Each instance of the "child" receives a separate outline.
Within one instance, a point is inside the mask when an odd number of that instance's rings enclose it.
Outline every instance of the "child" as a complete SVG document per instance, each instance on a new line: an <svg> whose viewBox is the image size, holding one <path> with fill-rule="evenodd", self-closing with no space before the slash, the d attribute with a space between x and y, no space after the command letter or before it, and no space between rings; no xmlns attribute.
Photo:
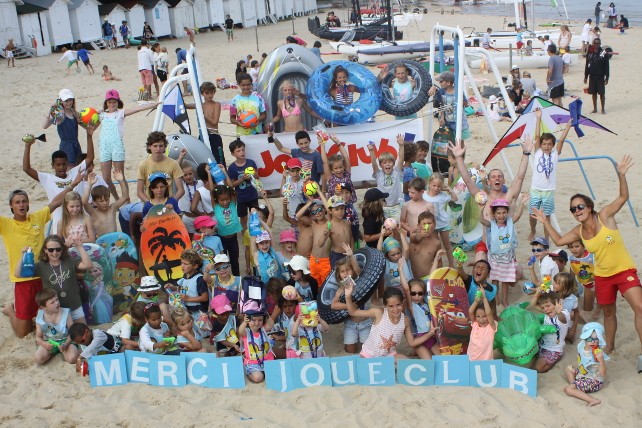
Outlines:
<svg viewBox="0 0 642 428"><path fill-rule="evenodd" d="M89 55L93 55L92 53L87 50L83 48L81 44L77 44L77 55L78 59L82 60L82 61L90 75L94 74L95 72L91 63L90 62Z"/></svg>
<svg viewBox="0 0 642 428"><path fill-rule="evenodd" d="M284 147L281 142L277 139L272 131L268 131L268 143L274 143L278 150L300 160L302 164L301 174L305 181L310 180L320 184L322 189L326 189L323 186L327 177L324 176L324 168L321 155L310 147L311 139L307 131L300 131L296 132L295 137L296 144L298 148L292 149Z"/></svg>
<svg viewBox="0 0 642 428"><path fill-rule="evenodd" d="M486 220L483 215L485 204L480 204L480 213L479 220L481 224L488 228L487 238L488 254L488 260L492 269L490 276L491 281L498 281L501 287L501 294L499 300L499 305L508 306L508 301L509 287L513 287L517 279L516 275L517 265L515 253L515 249L518 244L514 223L519 220L523 211L523 205L521 202L510 217L509 214L509 203L504 199L495 199L491 204L491 210L492 220Z"/></svg>
<svg viewBox="0 0 642 428"><path fill-rule="evenodd" d="M592 322L585 325L580 336L582 340L578 345L578 367L567 366L565 372L569 385L564 388L566 395L577 398L586 402L589 407L599 405L602 401L592 398L587 394L599 391L603 387L606 374L606 369L605 360L609 358L602 350L606 345L604 338L604 328L598 323Z"/></svg>
<svg viewBox="0 0 642 428"><path fill-rule="evenodd" d="M389 90L394 100L398 103L404 103L410 101L416 88L416 81L410 74L410 70L406 64L400 63L394 67L394 76L389 85ZM389 72L388 65L381 70L378 76L378 80L382 81ZM395 120L412 119L417 117L416 113L406 116L395 116Z"/></svg>
<svg viewBox="0 0 642 428"><path fill-rule="evenodd" d="M417 148L417 153L415 162L427 165L427 160L428 154L430 151L430 146L428 142L424 140L420 140L416 142ZM422 177L421 178L427 179L427 176L426 178Z"/></svg>
<svg viewBox="0 0 642 428"><path fill-rule="evenodd" d="M405 142L404 146L404 150L403 177L403 185L404 201L407 202L411 199L408 193L408 185L412 179L416 178L416 171L412 165L416 160L417 147L415 143L411 142Z"/></svg>
<svg viewBox="0 0 642 428"><path fill-rule="evenodd" d="M373 177L377 182L377 188L381 193L385 195L384 218L393 218L399 222L401 211L401 204L403 200L402 188L403 176L404 142L403 136L399 134L396 139L399 146L397 165L395 168L395 162L394 155L387 151L381 153L377 159L375 153L376 149L373 143L368 143L368 149L370 153L373 172Z"/></svg>
<svg viewBox="0 0 642 428"><path fill-rule="evenodd" d="M557 293L553 291L543 292L539 286L530 303L530 306L545 314L544 325L551 325L555 327L557 333L544 334L540 340L540 350L534 367L540 374L548 371L562 358L563 354L566 336L569 324L570 316L567 310L563 308L563 304Z"/></svg>
<svg viewBox="0 0 642 428"><path fill-rule="evenodd" d="M344 146L336 135L332 134L330 138L338 148L340 154L335 154L329 157L324 146L326 142L322 137L318 135L318 143L320 147L324 170L324 177L327 178L327 183L324 187L326 190L326 197L329 198L337 194L337 185L345 184L352 188L354 187L351 178L351 168L349 156ZM349 199L345 199L345 203L354 203L357 199L356 193L353 189Z"/></svg>
<svg viewBox="0 0 642 428"><path fill-rule="evenodd" d="M71 339L68 334L68 329L72 326L73 322L69 308L61 308L56 291L52 289L41 289L36 295L36 302L39 308L36 318L36 344L38 347L34 355L35 364L42 365L58 353L62 353L65 361L73 365L78 358L78 352L76 346L71 346Z"/></svg>
<svg viewBox="0 0 642 428"><path fill-rule="evenodd" d="M169 188L170 194L173 194L173 186L176 186L176 193L171 196L178 200L184 195L184 187L182 181L183 172L178 163L174 160L165 155L167 149L168 143L165 133L158 131L154 131L148 134L146 145L149 156L139 164L137 176L137 194L141 201L145 202L149 200L147 189L149 185L149 177L156 173L162 173L166 178Z"/></svg>
<svg viewBox="0 0 642 428"><path fill-rule="evenodd" d="M422 178L415 177L409 182L408 189L410 199L404 203L401 211L400 222L401 228L408 234L413 233L416 229L417 220L419 215L424 212L429 211L434 214L435 208L432 202L428 202L424 197L424 193L426 188L426 183Z"/></svg>
<svg viewBox="0 0 642 428"><path fill-rule="evenodd" d="M409 282L413 277L410 268L406 260L409 254L408 243L404 236L399 240L392 237L393 231L388 229L384 226L382 226L381 232L377 249L383 252L386 259L386 264L384 272L384 287L401 287L401 273L399 267L399 260L403 258L405 262L401 265L403 268L404 276Z"/></svg>
<svg viewBox="0 0 642 428"><path fill-rule="evenodd" d="M205 352L200 341L203 339L200 330L195 326L193 318L189 311L183 308L176 308L171 312L172 320L175 326L176 338L176 343L179 349L178 350L182 352L190 351L195 352Z"/></svg>
<svg viewBox="0 0 642 428"><path fill-rule="evenodd" d="M5 58L7 59L7 63L8 67L15 67L15 60L14 51L16 48L15 43L14 45L13 39L8 39L7 45L5 46L4 50Z"/></svg>
<svg viewBox="0 0 642 428"><path fill-rule="evenodd" d="M216 350L219 357L237 355L242 353L237 332L237 320L230 302L226 295L221 294L216 296L211 300L210 305L214 312L212 323L212 332L210 338L212 344L216 343Z"/></svg>
<svg viewBox="0 0 642 428"><path fill-rule="evenodd" d="M491 306L491 310L496 313L496 297L498 286L487 281L488 278L492 269L489 262L485 259L480 259L475 261L471 274L469 274L464 271L462 262L457 262L457 270L465 285L468 295L469 305L474 302L479 285L485 290L485 295Z"/></svg>
<svg viewBox="0 0 642 428"><path fill-rule="evenodd" d="M107 333L120 339L126 350L139 350L139 342L131 339L134 336L138 336L140 330L145 323L144 311L145 307L145 303L140 301L132 303L128 314L124 314L121 318L108 329Z"/></svg>
<svg viewBox="0 0 642 428"><path fill-rule="evenodd" d="M181 254L181 269L183 273L183 278L179 279L176 287L168 283L165 287L166 290L170 290L174 292L180 292L182 302L188 311L194 318L198 317L199 312L207 313L208 309L209 296L208 295L208 287L200 271L202 267L202 259L194 249L186 249Z"/></svg>
<svg viewBox="0 0 642 428"><path fill-rule="evenodd" d="M76 109L75 97L71 90L67 89L61 89L58 95L58 98L55 104L51 106L49 112L42 123L42 128L46 129L53 124L55 125L60 139L60 144L59 149L67 154L67 167L70 169L81 163L79 157L82 151L78 138L79 114ZM90 148L88 144L87 151L88 156L91 148L91 156L86 160L85 168L93 163L93 142Z"/></svg>
<svg viewBox="0 0 642 428"><path fill-rule="evenodd" d="M327 220L325 207L318 201L314 201L308 196L308 201L297 213L297 217L303 216L309 210L312 220L313 244L310 255L310 275L316 280L318 284L323 284L326 278L331 273L330 255L332 242L327 239L328 235ZM322 241L324 245L319 245Z"/></svg>
<svg viewBox="0 0 642 428"><path fill-rule="evenodd" d="M541 237L536 237L531 243L533 256L539 264L540 272L540 278L538 279L535 270L537 262L530 265L530 274L532 283L537 286L543 282L545 275L552 279L559 271L558 266L548 254L549 246L548 239Z"/></svg>
<svg viewBox="0 0 642 428"><path fill-rule="evenodd" d="M364 199L360 206L362 210L364 240L369 247L377 248L378 242L381 236L381 232L385 218L384 207L385 201L389 194L381 192L378 188L372 188L367 190L364 195Z"/></svg>
<svg viewBox="0 0 642 428"><path fill-rule="evenodd" d="M216 227L217 223L216 220L208 216L198 216L194 221L194 227L198 233L194 235L194 239L192 242L192 247L197 250L204 248L212 251L215 255L224 253L224 249L220 238L216 234Z"/></svg>
<svg viewBox="0 0 642 428"><path fill-rule="evenodd" d="M283 211L283 216L284 220L293 226L297 233L297 253L305 257L309 258L311 254L314 242L313 241L313 222L309 209L305 208L306 203L300 203L296 208L295 214L292 219L286 210Z"/></svg>
<svg viewBox="0 0 642 428"><path fill-rule="evenodd" d="M273 335L275 343L274 350L275 354L278 359L291 358L298 358L298 341L294 339L292 333L296 315L297 301L291 300L287 300L281 297L279 301L279 306L280 312L276 316L274 329L272 330L277 332Z"/></svg>
<svg viewBox="0 0 642 428"><path fill-rule="evenodd" d="M530 213L534 209L542 209L548 218L555 210L555 200L556 178L557 166L564 142L572 125L572 119L568 121L556 147L555 148L556 140L554 135L550 133L544 133L540 135L542 110L535 110L536 120L534 155L533 164L534 164L531 188L531 193L529 211ZM534 218L530 218L530 230L529 240L533 240L535 236L537 220ZM546 232L544 237L549 238Z"/></svg>
<svg viewBox="0 0 642 428"><path fill-rule="evenodd" d="M512 121L510 117L507 117L500 115L500 111L499 104L500 99L494 95L489 96L489 104L487 108L488 112L488 116L490 120L495 121Z"/></svg>
<svg viewBox="0 0 642 428"><path fill-rule="evenodd" d="M213 208L211 204L211 193L214 188L214 184L209 171L209 165L206 163L202 163L197 166L196 173L197 178L203 183L203 187L197 188L192 200L190 208L193 215L200 216L213 216Z"/></svg>
<svg viewBox="0 0 642 428"><path fill-rule="evenodd" d="M121 79L113 75L111 71L109 70L107 65L103 65L103 74L100 76L106 81L121 81Z"/></svg>
<svg viewBox="0 0 642 428"><path fill-rule="evenodd" d="M415 278L426 279L431 271L430 269L437 254L438 250L442 248L441 243L435 232L435 216L429 211L425 211L418 216L418 226L410 234L410 244L409 248L411 269Z"/></svg>
<svg viewBox="0 0 642 428"><path fill-rule="evenodd" d="M154 173L148 177L148 182L150 183L148 189L148 195L149 199L144 203L142 214L145 218L147 214L155 205L164 205L166 209L175 211L179 215L182 213L178 205L178 201L174 198L170 196L169 185L165 177L164 173L160 172L161 173Z"/></svg>
<svg viewBox="0 0 642 428"><path fill-rule="evenodd" d="M248 73L252 79L253 91L257 90L258 77L259 71L259 61L255 60L252 60L249 65L251 67L249 68Z"/></svg>
<svg viewBox="0 0 642 428"><path fill-rule="evenodd" d="M228 43L234 40L234 20L230 18L232 17L228 14L224 22Z"/></svg>
<svg viewBox="0 0 642 428"><path fill-rule="evenodd" d="M330 331L327 323L317 314L314 322L315 326L308 326L302 325L303 318L300 314L293 323L291 330L291 335L298 338L299 357L302 359L318 358L325 357L326 355L323 348L323 341L321 333Z"/></svg>
<svg viewBox="0 0 642 428"><path fill-rule="evenodd" d="M81 372L83 366L89 358L101 354L110 354L122 352L124 349L119 338L98 329L90 329L85 323L74 323L69 328L69 336L72 342L80 347L82 351L76 361L76 371Z"/></svg>
<svg viewBox="0 0 642 428"><path fill-rule="evenodd" d="M216 93L216 85L211 82L205 82L200 85L199 89L203 98L202 107L204 117L208 133L210 148L216 163L226 166L226 162L224 154L222 138L218 129L221 111L221 103L213 100ZM195 109L195 105L193 104L186 104L186 108L191 109ZM229 150L232 151L231 145Z"/></svg>
<svg viewBox="0 0 642 428"><path fill-rule="evenodd" d="M347 70L341 66L337 66L333 71L333 76L330 83L329 92L330 96L339 104L352 104L354 100L354 92L360 92L358 87L348 82L349 76Z"/></svg>
<svg viewBox="0 0 642 428"><path fill-rule="evenodd" d="M114 170L113 175L114 179L119 181L121 189L121 195L114 203L110 204L110 194L109 190L106 186L96 185L98 178L94 172L88 175L88 186L86 186L82 199L82 204L89 217L93 229L96 237L117 231L116 218L116 214L119 210L129 199L129 190L128 185L122 173L118 170ZM91 196L92 204L88 203Z"/></svg>
<svg viewBox="0 0 642 428"><path fill-rule="evenodd" d="M528 39L526 43L522 50L524 55L527 56L532 56L533 54L532 40Z"/></svg>
<svg viewBox="0 0 642 428"><path fill-rule="evenodd" d="M270 123L275 124L282 120L284 123L281 132L293 132L304 131L305 127L302 120L302 110L305 110L311 116L323 121L321 117L309 107L305 100L305 95L298 91L294 86L290 80L285 80L279 85L284 99L277 101L277 109Z"/></svg>
<svg viewBox="0 0 642 428"><path fill-rule="evenodd" d="M579 322L578 299L574 292L575 284L574 279L572 274L564 272L560 272L553 277L553 289L559 296L562 300L564 309L569 312L570 315L568 331L565 339L570 343L573 343L577 327Z"/></svg>
<svg viewBox="0 0 642 428"><path fill-rule="evenodd" d="M333 269L337 260L344 257L345 246L348 246L352 248L354 243L352 239L351 225L348 221L344 219L345 213L345 203L341 197L337 196L332 196L327 200L326 204L330 213L330 220L327 224L322 236L319 240L315 240L319 246L324 247L327 238L331 241L330 258L330 264Z"/></svg>
<svg viewBox="0 0 642 428"><path fill-rule="evenodd" d="M250 310L245 313L243 321L238 328L238 334L243 341L244 357L244 367L245 373L250 381L254 383L259 383L263 381L265 377L264 372L264 361L269 360L274 360L275 356L266 331L272 329L274 324L272 320L266 313Z"/></svg>
<svg viewBox="0 0 642 428"><path fill-rule="evenodd" d="M275 277L270 277L266 284L266 295L265 306L267 314L273 319L275 319L279 312L278 304L281 298L282 298L283 290L286 285L285 280L281 277Z"/></svg>
<svg viewBox="0 0 642 428"><path fill-rule="evenodd" d="M420 359L432 359L432 355L440 355L439 347L435 337L436 330L432 323L432 318L427 300L428 295L425 281L414 279L407 281L402 269L400 268L407 263L404 258L400 258L398 262L399 266L401 288L404 292L406 305L406 311L409 315L414 340L414 344L413 348Z"/></svg>
<svg viewBox="0 0 642 428"><path fill-rule="evenodd" d="M194 232L195 232L194 223L196 215L191 212L191 206L198 189L204 186L203 182L196 179L193 167L189 162L182 161L181 157L186 149L182 149L179 158L179 164L183 172L183 184L185 189L185 193L178 201L178 206L182 213L182 219L190 236L193 236Z"/></svg>
<svg viewBox="0 0 642 428"><path fill-rule="evenodd" d="M78 193L73 191L66 194L64 199L62 219L57 228L60 232L61 236L66 239L71 239L75 236L79 236L84 243L94 243L96 238L93 227L89 218L85 218L81 197Z"/></svg>
<svg viewBox="0 0 642 428"><path fill-rule="evenodd" d="M259 134L263 132L262 123L266 118L266 109L265 104L262 98L252 92L253 85L251 76L244 72L237 75L237 80L241 93L233 98L230 103L230 122L236 126L236 135L248 135ZM257 122L246 123L242 121L246 114L253 114Z"/></svg>
<svg viewBox="0 0 642 428"><path fill-rule="evenodd" d="M258 214L259 220L261 222L261 228L263 229L262 223L267 224L267 227L271 228L274 220L274 211L265 191L260 191L263 197L266 205L259 205L255 208L251 208ZM245 254L244 252L247 274L252 275L253 269L257 267L254 263L251 256L252 248L249 229L245 229L242 235L242 244L245 248Z"/></svg>
<svg viewBox="0 0 642 428"><path fill-rule="evenodd" d="M276 253L286 262L289 262L297 253L296 242L297 244L297 239L295 230L291 229L282 230L279 236L279 241L281 250ZM289 279L289 275L284 275L287 276Z"/></svg>
<svg viewBox="0 0 642 428"><path fill-rule="evenodd" d="M124 172L125 168L124 122L125 117L141 111L148 110L156 107L157 103L152 103L141 105L128 109L124 109L118 91L114 89L110 89L106 93L102 111L100 113L100 119L101 131L99 139L100 143L100 158L102 175L105 180L112 195L115 199L118 199L117 191L111 179L112 163L116 170Z"/></svg>
<svg viewBox="0 0 642 428"><path fill-rule="evenodd" d="M580 296L583 294L583 310L588 312L593 311L593 307L595 298L595 285L594 270L595 266L593 254L588 252L581 240L577 240L569 245L571 255L569 256L570 268L579 287L583 287L583 293L580 290ZM599 314L599 305L593 313L594 320Z"/></svg>
<svg viewBox="0 0 642 428"><path fill-rule="evenodd" d="M470 341L468 347L467 354L471 361L482 360L493 360L493 345L495 334L497 330L497 324L493 316L492 310L484 288L478 284L477 294L473 303L469 309L469 316L472 327Z"/></svg>
<svg viewBox="0 0 642 428"><path fill-rule="evenodd" d="M361 273L361 269L356 260L353 254L352 249L348 247L346 250L346 257L338 261L335 266L335 280L339 287L333 298L331 305L331 310L348 310L348 305L339 300L346 285L355 281ZM344 321L344 329L343 333L344 347L345 352L353 354L360 352L360 344L364 344L369 335L372 324L372 319L365 316L356 315L352 315ZM359 308L362 309L368 309L371 302L367 302Z"/></svg>
<svg viewBox="0 0 642 428"><path fill-rule="evenodd" d="M271 231L270 231L266 224L262 233L258 236L251 238L252 247L252 260L255 266L257 266L257 274L266 285L271 277L283 278L283 262L271 245L272 239Z"/></svg>
<svg viewBox="0 0 642 428"><path fill-rule="evenodd" d="M421 339L415 339L412 334L409 321L404 314L404 300L402 292L398 288L390 287L385 290L383 297L384 308L358 309L352 299L353 285L348 283L345 287L345 296L349 314L353 316L359 316L373 318L373 323L370 333L359 355L364 358L371 358L392 356L396 359L407 359L405 355L397 353L397 347L400 343L403 334L409 345L414 347Z"/></svg>
<svg viewBox="0 0 642 428"><path fill-rule="evenodd" d="M67 67L65 76L69 76L71 67L75 64L77 68L77 73L80 73L80 70L78 62L77 51L70 50L63 46L62 50L63 56L59 59L58 63L64 60L68 61L67 62Z"/></svg>
<svg viewBox="0 0 642 428"><path fill-rule="evenodd" d="M229 149L236 160L228 168L227 173L232 183L230 184L235 188L237 199L237 214L240 219L243 230L247 229L248 213L250 209L258 207L258 195L257 190L252 183L252 179L258 180L258 166L253 160L247 159L245 154L246 146L240 139L236 139L229 144ZM246 174L247 169L252 167L254 174Z"/></svg>
<svg viewBox="0 0 642 428"><path fill-rule="evenodd" d="M429 96L435 96L434 107L440 108L439 115L439 123L440 127L448 127L455 135L457 122L457 95L455 91L455 74L449 71L444 71L437 79L440 85L439 90L434 86L429 89ZM461 119L462 126L461 131L461 138L462 145L470 136L469 126L465 115ZM463 95L463 107L468 107L468 101L465 95Z"/></svg>
<svg viewBox="0 0 642 428"><path fill-rule="evenodd" d="M453 229L450 226L450 217L446 210L447 204L458 199L458 195L453 191L455 190L445 183L442 174L433 174L428 181L428 192L423 192L423 199L431 203L434 207L433 212L436 218L436 230L439 234L442 244L448 258L449 266L454 266L454 261L452 253L452 246L450 242L449 231Z"/></svg>
<svg viewBox="0 0 642 428"><path fill-rule="evenodd" d="M196 45L195 40L195 34L193 30L187 27L184 27L184 30L186 35L189 39L191 45L195 46Z"/></svg>
<svg viewBox="0 0 642 428"><path fill-rule="evenodd" d="M239 294L241 286L241 277L231 275L230 260L226 254L217 254L214 258L214 263L206 266L204 277L210 289L210 301L220 295L225 295L231 305L234 312L237 312L237 303L239 299Z"/></svg>
<svg viewBox="0 0 642 428"><path fill-rule="evenodd" d="M345 213L344 218L350 223L353 242L355 243L355 248L359 248L361 233L359 229L359 217L353 203L349 202L353 197L354 189L349 183L341 183L336 185L335 191L336 195L342 198L346 202L345 207ZM354 200L356 203L356 196L354 196Z"/></svg>
<svg viewBox="0 0 642 428"><path fill-rule="evenodd" d="M129 38L131 37L131 32L129 27L127 23L127 21L122 21L121 25L119 28L119 33L120 33L126 48L128 50L130 46L130 42Z"/></svg>
<svg viewBox="0 0 642 428"><path fill-rule="evenodd" d="M144 352L152 352L158 354L165 354L173 345L174 341L167 341L163 339L171 337L169 325L164 322L159 305L155 303L148 303L144 309L145 325L140 329L139 344L140 350Z"/></svg>
<svg viewBox="0 0 642 428"><path fill-rule="evenodd" d="M302 163L300 159L292 157L288 160L284 169L281 182L282 196L284 196L284 205L286 205L288 217L294 218L297 212L297 207L301 204L305 204L306 200L303 191L304 182L301 178Z"/></svg>
<svg viewBox="0 0 642 428"><path fill-rule="evenodd" d="M289 269L290 279L287 284L295 287L296 290L300 297L306 302L316 301L318 292L318 283L314 278L310 276L309 263L308 259L300 255L296 255L284 264Z"/></svg>
<svg viewBox="0 0 642 428"><path fill-rule="evenodd" d="M168 304L167 304L165 299L161 299L159 292L161 287L157 279L153 276L143 276L138 290L139 294L136 301L145 303L146 304L153 303L158 305L161 311L163 319L171 322L171 318Z"/></svg>
<svg viewBox="0 0 642 428"><path fill-rule="evenodd" d="M238 233L242 231L242 226L237 214L238 210L236 200L236 194L232 187L225 185L217 185L212 192L212 205L223 247L226 251L231 261L232 271L233 275L240 276L239 257Z"/></svg>

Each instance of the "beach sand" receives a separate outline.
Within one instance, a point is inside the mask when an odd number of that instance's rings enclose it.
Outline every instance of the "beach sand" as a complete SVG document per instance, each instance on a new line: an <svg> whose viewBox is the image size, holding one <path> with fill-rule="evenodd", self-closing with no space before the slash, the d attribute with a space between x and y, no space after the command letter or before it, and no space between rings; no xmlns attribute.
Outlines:
<svg viewBox="0 0 642 428"><path fill-rule="evenodd" d="M564 357L551 372L538 376L539 397L532 399L514 391L500 389L383 387L312 388L285 393L267 392L264 385L248 385L244 390L210 390L193 387L170 389L132 384L121 387L92 389L87 379L79 376L58 356L42 368L33 364L34 336L16 340L6 318L0 317L0 426L152 426L160 423L181 426L216 425L287 426L344 424L348 426L414 426L428 423L457 426L639 426L642 380L634 368L640 348L630 307L620 296L618 300L619 326L616 351L608 365L606 388L593 395L603 403L588 410L581 401L564 396L564 366L576 363L575 345L568 345ZM43 207L47 200L39 184L20 171L23 148L21 137L26 133L40 134L40 123L62 87L75 91L78 109L90 106L100 109L106 89L118 88L127 108L135 105L140 84L136 60L136 48L96 52L91 59L98 74L90 77L85 71L64 78L64 64L57 64L59 54L18 62L16 68L7 69L0 65L4 101L0 107L5 159L0 164L0 194L6 195L10 189L21 188L30 193L31 212ZM581 156L607 155L617 160L629 152L640 166L642 152L638 145L642 128L639 83L636 78L642 61L635 55L640 29L631 29L622 37L616 31L603 29L603 40L621 54L611 61L611 79L607 87L607 115L588 115L620 135L613 135L585 128L586 137L578 141L572 130L569 138L574 141ZM232 82L236 62L250 53L256 58L280 44L292 31L291 21L258 28L260 46L257 50L255 29L235 30L235 41L229 45L222 31L198 34L197 43L202 73L206 80L225 77ZM503 18L453 14L442 15L431 12L418 27L405 27L405 39L414 40L428 38L433 24L500 28ZM145 139L152 126L153 116L139 113L126 119L127 177L134 180L138 163L145 158ZM563 231L576 224L566 209L569 195L588 191L575 163L561 163L558 178L558 218ZM598 209L614 198L618 190L615 173L609 162L602 160L585 163ZM493 145L483 118L470 118L473 137L467 141L467 161L482 161ZM50 153L59 147L55 128L46 129L48 142L35 145L31 163L37 170L50 171ZM616 219L636 262L642 264L642 254L635 237L640 235L626 206ZM583 65L573 67L566 79L567 91L584 99L584 112L590 111L590 98L583 93ZM0 301L5 304L13 302L13 286L9 281L5 248L1 249L0 266L3 273ZM628 174L632 203L640 216L641 199L638 185L642 180L642 169L635 165ZM328 355L343 355L341 324L324 336ZM529 255L527 218L517 224L522 241L517 253L523 262ZM314 41L304 18L295 20L296 32L311 45ZM98 75L106 63L121 82L103 82ZM187 39L165 41L173 65L175 47L187 47ZM231 136L234 132L224 111L220 131ZM506 151L513 170L517 169L519 149ZM229 100L236 94L235 90L217 91L216 100ZM540 87L545 87L545 70L532 70ZM522 301L526 298L517 286L510 295L511 302ZM274 230L286 227L280 216L280 201L274 201L278 211ZM498 136L509 127L509 123L496 124ZM3 201L0 215L11 216L8 205ZM340 55L328 55L325 61L340 59ZM581 23L572 28L579 38ZM523 188L530 188L530 171ZM176 132L176 128L167 124L165 131ZM491 166L503 167L497 157ZM233 137L224 137L226 147ZM322 51L331 51L325 42ZM566 146L564 156L571 155Z"/></svg>

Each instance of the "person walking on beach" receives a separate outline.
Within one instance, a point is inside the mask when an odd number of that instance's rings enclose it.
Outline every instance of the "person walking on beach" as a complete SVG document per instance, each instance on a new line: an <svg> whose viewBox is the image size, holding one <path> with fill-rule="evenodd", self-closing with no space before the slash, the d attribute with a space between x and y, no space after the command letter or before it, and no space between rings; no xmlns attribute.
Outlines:
<svg viewBox="0 0 642 428"><path fill-rule="evenodd" d="M234 40L234 21L228 13L224 22L225 27L228 41L228 43Z"/></svg>
<svg viewBox="0 0 642 428"><path fill-rule="evenodd" d="M601 13L602 11L601 6L601 2L597 2L595 6L594 14L595 18L596 26L599 26L600 22Z"/></svg>
<svg viewBox="0 0 642 428"><path fill-rule="evenodd" d="M148 101L151 97L151 88L153 81L153 60L154 62L153 54L147 46L147 40L143 39L141 42L141 47L137 54L138 62L138 68L141 78L141 82L145 91L144 99Z"/></svg>
<svg viewBox="0 0 642 428"><path fill-rule="evenodd" d="M549 95L553 103L563 108L562 100L565 90L564 86L563 71L564 64L562 59L558 54L556 46L553 44L549 45L547 50L549 58L547 77L547 82L549 90Z"/></svg>
<svg viewBox="0 0 642 428"><path fill-rule="evenodd" d="M601 40L597 38L593 41L593 45L589 50L586 61L584 77L584 83L588 83L588 93L592 95L593 107L592 113L597 113L597 96L600 95L601 111L602 114L606 114L605 107L605 87L608 83L610 70L610 54L601 48Z"/></svg>
<svg viewBox="0 0 642 428"><path fill-rule="evenodd" d="M122 25L119 28L120 33L126 48L127 49L129 49L130 45L130 43L129 38L131 34L131 32L128 26L127 21L122 21Z"/></svg>
<svg viewBox="0 0 642 428"><path fill-rule="evenodd" d="M105 18L102 26L103 38L107 46L107 47L111 48L113 43L112 41L113 37L113 33L112 26L109 22L107 18Z"/></svg>
<svg viewBox="0 0 642 428"><path fill-rule="evenodd" d="M7 44L5 47L4 51L5 57L7 60L8 67L15 67L15 62L14 51L16 48L14 44L13 39L9 39Z"/></svg>

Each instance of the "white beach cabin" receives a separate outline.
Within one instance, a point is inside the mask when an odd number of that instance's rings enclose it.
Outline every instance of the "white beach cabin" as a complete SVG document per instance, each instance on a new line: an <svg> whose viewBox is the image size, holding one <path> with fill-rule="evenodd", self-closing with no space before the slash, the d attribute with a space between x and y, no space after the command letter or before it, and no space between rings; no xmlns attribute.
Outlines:
<svg viewBox="0 0 642 428"><path fill-rule="evenodd" d="M16 9L18 14L21 37L24 42L23 44L35 50L37 56L42 56L51 54L51 41L49 36L49 32L47 27L46 16L47 9L43 7L31 4L25 2L23 5L17 5Z"/></svg>
<svg viewBox="0 0 642 428"><path fill-rule="evenodd" d="M116 30L117 40L118 46L123 46L124 42L120 33L120 26L122 25L122 21L126 21L126 9L122 6L116 3L104 3L100 4L98 9L101 20L100 19L101 25L106 18L109 23L116 26Z"/></svg>
<svg viewBox="0 0 642 428"><path fill-rule="evenodd" d="M304 0L304 10L306 14L312 13L317 11L317 4L316 0Z"/></svg>
<svg viewBox="0 0 642 428"><path fill-rule="evenodd" d="M99 3L95 0L72 0L68 6L72 34L74 43L79 41L82 43L94 41L102 38L102 30L101 26L102 22L100 18L98 9Z"/></svg>
<svg viewBox="0 0 642 428"><path fill-rule="evenodd" d="M142 0L138 2L144 6L145 20L151 27L156 38L171 35L171 28L169 14L169 4L163 0Z"/></svg>
<svg viewBox="0 0 642 428"><path fill-rule="evenodd" d="M51 44L55 47L69 44L74 41L71 29L70 19L70 15L68 7L69 0L23 0L24 2L42 7L46 9L45 16L46 24L43 22L47 27Z"/></svg>
<svg viewBox="0 0 642 428"><path fill-rule="evenodd" d="M194 27L200 29L209 28L210 24L209 22L208 5L206 0L193 0L193 7Z"/></svg>
<svg viewBox="0 0 642 428"><path fill-rule="evenodd" d="M240 0L242 15L242 24L244 28L249 28L257 26L257 20L256 5L255 0Z"/></svg>
<svg viewBox="0 0 642 428"><path fill-rule="evenodd" d="M141 37L143 34L143 30L145 19L144 7L136 0L118 0L115 2L125 9L125 19L127 22L132 37ZM122 23L117 24L118 29Z"/></svg>
<svg viewBox="0 0 642 428"><path fill-rule="evenodd" d="M187 37L183 27L194 28L194 15L193 4L191 0L167 0L169 7L169 18L171 31L171 35L177 38Z"/></svg>
<svg viewBox="0 0 642 428"><path fill-rule="evenodd" d="M225 11L223 5L223 0L207 0L207 7L209 23L210 26L223 26L225 19Z"/></svg>
<svg viewBox="0 0 642 428"><path fill-rule="evenodd" d="M224 14L228 16L228 13L233 20L235 24L242 24L243 22L242 8L239 0L223 0Z"/></svg>
<svg viewBox="0 0 642 428"><path fill-rule="evenodd" d="M260 24L266 24L267 10L266 1L264 0L255 0L256 13L256 17Z"/></svg>
<svg viewBox="0 0 642 428"><path fill-rule="evenodd" d="M15 45L27 44L28 39L23 42L21 36L18 15L16 8L16 4L22 4L22 1L18 0L0 0L0 46L3 50L9 39L13 39Z"/></svg>

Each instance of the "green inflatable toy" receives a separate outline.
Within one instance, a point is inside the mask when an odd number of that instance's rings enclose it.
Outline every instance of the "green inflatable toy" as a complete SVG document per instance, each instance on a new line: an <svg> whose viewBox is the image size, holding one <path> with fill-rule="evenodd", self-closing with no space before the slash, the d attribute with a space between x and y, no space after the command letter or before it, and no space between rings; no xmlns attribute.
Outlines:
<svg viewBox="0 0 642 428"><path fill-rule="evenodd" d="M539 348L538 342L542 335L556 332L555 326L549 325L543 325L544 315L535 314L524 309L529 303L526 302L520 305L513 305L508 307L501 313L494 342L494 348L500 348L507 361L515 364L525 366L529 365L532 360L538 352Z"/></svg>

